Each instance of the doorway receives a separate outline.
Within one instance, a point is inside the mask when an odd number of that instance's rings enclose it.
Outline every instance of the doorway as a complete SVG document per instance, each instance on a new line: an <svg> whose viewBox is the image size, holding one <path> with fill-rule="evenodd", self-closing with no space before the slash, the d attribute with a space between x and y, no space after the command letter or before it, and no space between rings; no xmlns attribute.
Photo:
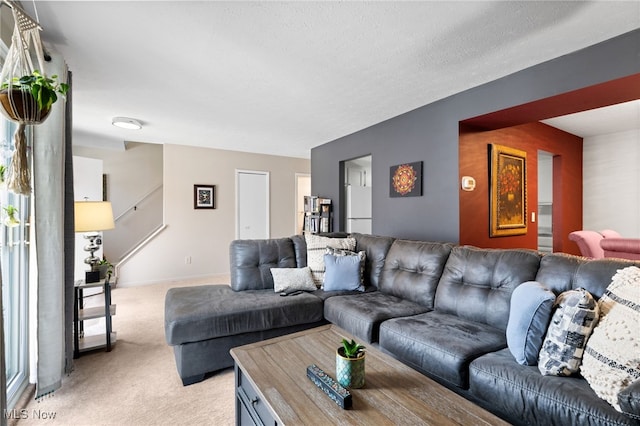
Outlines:
<svg viewBox="0 0 640 426"><path fill-rule="evenodd" d="M236 170L236 239L269 239L269 173L270 172L244 170Z"/></svg>
<svg viewBox="0 0 640 426"><path fill-rule="evenodd" d="M538 214L537 222L538 234L538 250L542 252L549 253L553 251L553 190L553 161L554 155L549 152L538 150L538 204L537 208Z"/></svg>
<svg viewBox="0 0 640 426"><path fill-rule="evenodd" d="M304 219L305 214L304 205L304 196L311 196L311 176L308 174L296 173L295 178L295 207L296 211L295 222L295 230L294 235L303 233Z"/></svg>
<svg viewBox="0 0 640 426"><path fill-rule="evenodd" d="M344 162L344 198L345 202L344 217L345 231L350 233L355 232L366 234L372 234L372 175L371 171L372 155L362 157Z"/></svg>

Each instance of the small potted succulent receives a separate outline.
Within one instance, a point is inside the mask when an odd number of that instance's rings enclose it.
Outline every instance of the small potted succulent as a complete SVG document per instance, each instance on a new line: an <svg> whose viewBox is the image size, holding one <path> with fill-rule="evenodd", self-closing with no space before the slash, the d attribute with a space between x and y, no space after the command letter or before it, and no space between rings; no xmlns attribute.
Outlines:
<svg viewBox="0 0 640 426"><path fill-rule="evenodd" d="M70 87L65 83L59 83L57 74L49 77L35 70L30 74L13 78L8 81L4 81L0 87L0 104L4 113L10 120L24 124L38 124L44 121L49 114L52 104L58 100L58 95L64 97Z"/></svg>
<svg viewBox="0 0 640 426"><path fill-rule="evenodd" d="M365 347L357 343L353 340L342 339L342 345L336 350L336 375L338 383L347 388L360 388L364 386L365 382Z"/></svg>

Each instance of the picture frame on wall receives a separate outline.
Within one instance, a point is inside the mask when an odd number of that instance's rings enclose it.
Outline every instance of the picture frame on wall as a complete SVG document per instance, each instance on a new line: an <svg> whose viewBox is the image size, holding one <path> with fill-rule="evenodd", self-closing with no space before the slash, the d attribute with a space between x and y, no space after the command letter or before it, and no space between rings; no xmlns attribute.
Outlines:
<svg viewBox="0 0 640 426"><path fill-rule="evenodd" d="M495 237L519 235L527 234L526 205L526 152L513 148L495 144L491 144L491 156L490 171L491 177L490 200L490 237Z"/></svg>
<svg viewBox="0 0 640 426"><path fill-rule="evenodd" d="M389 193L391 198L402 197L409 197L422 196L422 174L423 162L419 160L418 162L408 163L398 165L390 167L390 182Z"/></svg>
<svg viewBox="0 0 640 426"><path fill-rule="evenodd" d="M215 209L215 185L194 184L194 209Z"/></svg>

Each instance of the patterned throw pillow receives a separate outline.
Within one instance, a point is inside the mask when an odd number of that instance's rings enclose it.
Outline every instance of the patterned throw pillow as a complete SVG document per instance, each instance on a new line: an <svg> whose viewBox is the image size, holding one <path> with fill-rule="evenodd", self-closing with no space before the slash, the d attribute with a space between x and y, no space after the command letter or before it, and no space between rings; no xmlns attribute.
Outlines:
<svg viewBox="0 0 640 426"><path fill-rule="evenodd" d="M305 267L303 268L271 268L270 270L272 274L274 285L274 291L277 293L290 293L297 290L308 291L314 291L317 289L312 277L310 267Z"/></svg>
<svg viewBox="0 0 640 426"><path fill-rule="evenodd" d="M632 266L620 270L613 276L612 281L605 293L598 302L602 316L586 346L581 372L583 376L597 395L608 402L618 411L623 411L618 399L618 393L635 381L640 379L640 268Z"/></svg>
<svg viewBox="0 0 640 426"><path fill-rule="evenodd" d="M325 267L324 260L324 256L326 248L329 247L350 250L355 250L356 242L355 238L350 237L346 238L332 238L311 234L305 234L305 238L307 249L307 265L310 267L314 281L317 287L320 288L324 280Z"/></svg>
<svg viewBox="0 0 640 426"><path fill-rule="evenodd" d="M583 289L565 291L556 298L555 310L539 355L538 369L544 375L568 376L577 372L579 368L587 341L598 320L599 309L596 302L589 292Z"/></svg>

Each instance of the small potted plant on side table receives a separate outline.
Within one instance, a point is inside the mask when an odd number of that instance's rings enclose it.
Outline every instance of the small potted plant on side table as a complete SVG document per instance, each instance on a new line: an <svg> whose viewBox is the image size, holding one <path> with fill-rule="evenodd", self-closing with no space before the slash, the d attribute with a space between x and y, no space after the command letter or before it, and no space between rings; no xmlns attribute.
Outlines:
<svg viewBox="0 0 640 426"><path fill-rule="evenodd" d="M336 354L336 375L338 383L347 388L360 388L364 386L365 382L365 347L356 343L353 339L350 341L343 339L342 346L337 349Z"/></svg>
<svg viewBox="0 0 640 426"><path fill-rule="evenodd" d="M110 277L113 273L113 264L111 264L103 255L103 257L96 265L96 267L99 271L99 276L101 280L106 278L108 274Z"/></svg>

